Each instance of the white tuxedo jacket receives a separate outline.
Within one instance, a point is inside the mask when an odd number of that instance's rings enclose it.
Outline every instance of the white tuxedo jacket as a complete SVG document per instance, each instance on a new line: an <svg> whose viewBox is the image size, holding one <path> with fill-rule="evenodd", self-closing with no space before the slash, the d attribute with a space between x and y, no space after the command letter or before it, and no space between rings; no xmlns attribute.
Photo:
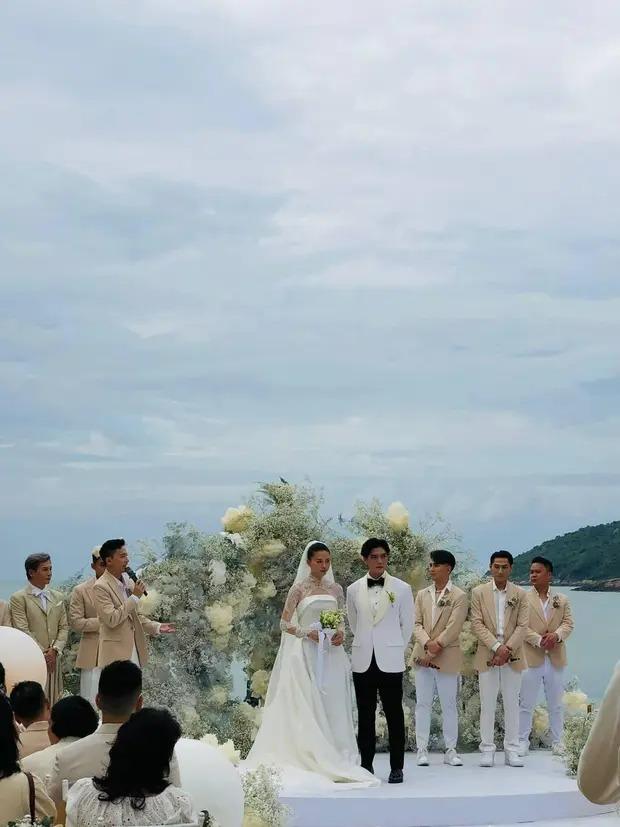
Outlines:
<svg viewBox="0 0 620 827"><path fill-rule="evenodd" d="M376 612L373 617L367 583L367 575L352 584L347 591L347 611L349 624L354 636L352 646L352 671L357 672L364 672L368 670L374 652L377 665L381 671L390 673L405 672L405 650L411 638L414 627L414 603L411 587L405 582L386 573L384 585Z"/></svg>

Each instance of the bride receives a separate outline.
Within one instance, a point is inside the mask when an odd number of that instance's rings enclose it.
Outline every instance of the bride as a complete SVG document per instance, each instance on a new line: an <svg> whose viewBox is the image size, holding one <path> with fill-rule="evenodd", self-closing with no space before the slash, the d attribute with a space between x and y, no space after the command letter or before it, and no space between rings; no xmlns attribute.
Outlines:
<svg viewBox="0 0 620 827"><path fill-rule="evenodd" d="M331 555L327 545L311 541L304 550L295 580L288 593L281 619L282 640L270 680L260 728L245 765L271 764L313 772L335 782L353 783L366 786L378 784L378 780L360 766L353 722L350 664L342 645L344 638L344 622L332 638L319 641L320 616L323 611L344 611L344 597L342 587L335 583L331 566Z"/></svg>

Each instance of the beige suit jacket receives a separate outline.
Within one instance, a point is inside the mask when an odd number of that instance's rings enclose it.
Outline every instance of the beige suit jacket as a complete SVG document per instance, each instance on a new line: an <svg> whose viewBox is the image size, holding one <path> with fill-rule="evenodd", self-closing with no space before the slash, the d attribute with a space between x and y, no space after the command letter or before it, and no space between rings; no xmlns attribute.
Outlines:
<svg viewBox="0 0 620 827"><path fill-rule="evenodd" d="M106 571L93 586L93 594L100 623L100 639L97 666L103 667L116 660L131 660L134 643L137 651L141 667L145 667L148 661L148 651L145 634L157 635L159 630L159 624L153 621L142 619L138 612L138 602L132 598L122 599L113 576Z"/></svg>
<svg viewBox="0 0 620 827"><path fill-rule="evenodd" d="M432 586L421 590L416 594L415 607L414 646L409 665L414 666L417 659L430 656L424 650L424 646L431 638L442 645L442 651L436 656L432 656L432 662L443 672L449 674L461 673L463 660L459 640L459 636L467 616L468 608L467 594L452 583L450 591L445 594L443 607L438 606L434 626L432 620L434 592Z"/></svg>
<svg viewBox="0 0 620 827"><path fill-rule="evenodd" d="M37 776L46 784L46 779L51 776L56 756L56 754L79 739L75 737L68 737L35 752L20 760L22 770L27 771Z"/></svg>
<svg viewBox="0 0 620 827"><path fill-rule="evenodd" d="M590 801L597 804L612 804L620 801L620 662L618 662L602 701L585 745L580 756L577 777L577 784L583 795Z"/></svg>
<svg viewBox="0 0 620 827"><path fill-rule="evenodd" d="M551 663L558 668L566 666L567 662L565 642L575 627L569 601L565 595L550 590L549 598L551 604L548 621L545 615L538 593L534 587L527 592L529 607L529 620L525 646L528 667L536 667L544 664L545 650L540 647L541 636L549 632L556 632L561 640L548 654Z"/></svg>
<svg viewBox="0 0 620 827"><path fill-rule="evenodd" d="M96 578L94 577L76 586L72 591L69 606L69 622L72 629L81 634L81 638L76 661L76 667L80 669L92 669L97 666L100 624L94 599L93 590Z"/></svg>
<svg viewBox="0 0 620 827"><path fill-rule="evenodd" d="M101 724L95 732L83 738L68 746L56 755L48 789L51 796L56 803L62 801L62 781L67 780L70 785L82 778L90 778L94 776L101 776L107 768L109 761L109 751L122 724ZM178 763L174 754L170 766L169 780L172 785L181 787Z"/></svg>
<svg viewBox="0 0 620 827"><path fill-rule="evenodd" d="M10 599L10 606L12 625L32 637L39 645L43 651L53 647L61 654L67 642L69 629L67 615L61 592L49 589L50 599L45 612L40 601L32 592L32 587L29 583L26 588L13 594Z"/></svg>
<svg viewBox="0 0 620 827"><path fill-rule="evenodd" d="M10 608L8 603L0 599L0 626L11 626Z"/></svg>
<svg viewBox="0 0 620 827"><path fill-rule="evenodd" d="M30 814L29 793L29 785L25 773L21 772L0 780L0 825L5 825L10 821L21 821L22 817ZM39 820L45 817L56 818L56 807L45 791L42 781L38 777L33 776L35 791L35 815Z"/></svg>
<svg viewBox="0 0 620 827"><path fill-rule="evenodd" d="M479 672L489 671L488 663L494 655L493 647L497 640L497 619L493 586L493 580L472 589L471 608L471 627L478 640L478 647L474 660L474 668ZM507 585L506 606L504 618L504 643L511 648L513 661L509 665L516 671L522 671L527 668L524 643L528 628L529 606L526 591L510 582Z"/></svg>
<svg viewBox="0 0 620 827"><path fill-rule="evenodd" d="M49 726L48 721L36 721L19 733L20 741L19 755L20 759L24 758L38 751L48 748L50 744L48 732Z"/></svg>

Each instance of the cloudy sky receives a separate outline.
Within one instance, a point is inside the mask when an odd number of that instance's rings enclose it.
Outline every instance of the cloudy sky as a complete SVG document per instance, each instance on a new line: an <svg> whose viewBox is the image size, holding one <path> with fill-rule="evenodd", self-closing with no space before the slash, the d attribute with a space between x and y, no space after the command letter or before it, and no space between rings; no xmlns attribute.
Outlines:
<svg viewBox="0 0 620 827"><path fill-rule="evenodd" d="M50 550L62 575L80 568L93 544L107 537L159 538L167 520L188 520L215 531L225 507L240 503L262 479L310 480L325 491L327 513L349 513L356 498L402 499L416 517L441 512L481 558L499 545L519 552L555 534L620 517L620 106L620 8L616 2L411 2L407 0L316 3L279 0L109 0L99 3L18 1L0 6L3 46L0 64L0 280L0 536L5 578L19 578L24 555Z"/></svg>

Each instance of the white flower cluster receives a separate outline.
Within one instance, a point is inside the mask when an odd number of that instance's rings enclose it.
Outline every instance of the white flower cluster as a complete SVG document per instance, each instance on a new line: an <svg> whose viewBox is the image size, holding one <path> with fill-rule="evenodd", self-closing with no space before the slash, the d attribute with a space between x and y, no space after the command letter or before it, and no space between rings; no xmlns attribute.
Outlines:
<svg viewBox="0 0 620 827"><path fill-rule="evenodd" d="M237 507L229 507L221 519L222 524L225 531L231 534L240 534L248 528L254 516L254 512L247 505L241 505Z"/></svg>
<svg viewBox="0 0 620 827"><path fill-rule="evenodd" d="M281 779L277 769L261 765L255 769L244 774L243 783L245 802L244 818L242 827L285 827L290 813L288 809L280 802L279 795L281 788Z"/></svg>
<svg viewBox="0 0 620 827"><path fill-rule="evenodd" d="M549 730L550 719L548 710L542 706L536 706L533 712L532 731L534 736L542 740L546 735Z"/></svg>
<svg viewBox="0 0 620 827"><path fill-rule="evenodd" d="M570 690L563 693L563 704L566 710L569 715L579 714L583 715L588 712L588 696L584 692L577 690Z"/></svg>
<svg viewBox="0 0 620 827"><path fill-rule="evenodd" d="M270 678L271 676L271 671L261 669L254 672L251 679L251 692L253 697L262 699L266 698Z"/></svg>
<svg viewBox="0 0 620 827"><path fill-rule="evenodd" d="M226 584L228 574L226 564L224 561L216 559L212 559L209 564L210 580L212 585L217 587Z"/></svg>
<svg viewBox="0 0 620 827"><path fill-rule="evenodd" d="M221 602L217 602L209 606L206 606L204 612L215 634L213 641L216 648L221 651L226 648L232 628L233 616L233 609L231 605Z"/></svg>
<svg viewBox="0 0 620 827"><path fill-rule="evenodd" d="M388 524L393 531L400 533L407 531L409 527L410 514L402 502L397 501L392 503L391 503L386 512L385 517Z"/></svg>
<svg viewBox="0 0 620 827"><path fill-rule="evenodd" d="M236 749L232 740L228 740L222 743L219 742L216 735L209 733L203 736L200 740L205 743L218 749L233 765L237 766L241 759L240 752Z"/></svg>
<svg viewBox="0 0 620 827"><path fill-rule="evenodd" d="M139 613L148 617L152 617L161 605L162 599L162 595L155 588L149 587L148 594L142 596L139 601L138 608Z"/></svg>

